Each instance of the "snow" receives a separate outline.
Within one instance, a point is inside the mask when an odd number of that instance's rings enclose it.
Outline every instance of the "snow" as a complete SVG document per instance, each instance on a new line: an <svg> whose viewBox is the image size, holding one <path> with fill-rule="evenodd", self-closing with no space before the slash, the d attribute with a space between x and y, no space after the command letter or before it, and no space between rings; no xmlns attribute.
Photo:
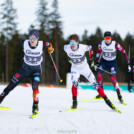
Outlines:
<svg viewBox="0 0 134 134"><path fill-rule="evenodd" d="M64 88L57 88L39 87L40 91L39 115L33 119L28 118L32 112L32 91L31 87L17 86L5 99L0 106L9 106L12 110L0 110L0 134L98 134L134 134L134 108L133 104L134 100L134 94L122 90L122 95L127 105L120 104L117 97L116 92L112 91L105 91L105 92L109 98L116 98L116 99L112 101L118 109L122 111L121 114L113 111L107 106L103 100L92 101L84 102L78 102L78 108L84 108L84 110L69 112L58 112L61 110L65 110L70 109L72 103L71 90ZM86 99L93 98L97 95L97 92L93 90L78 90L78 100L82 100ZM0 91L1 93L6 85L0 85Z"/></svg>

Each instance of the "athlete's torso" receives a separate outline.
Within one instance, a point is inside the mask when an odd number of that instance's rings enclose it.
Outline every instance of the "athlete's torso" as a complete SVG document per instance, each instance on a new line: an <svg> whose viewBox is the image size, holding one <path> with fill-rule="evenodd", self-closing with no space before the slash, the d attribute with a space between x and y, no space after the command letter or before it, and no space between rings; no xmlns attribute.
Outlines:
<svg viewBox="0 0 134 134"><path fill-rule="evenodd" d="M117 52L115 46L116 42L114 41L112 41L110 45L106 45L105 41L103 40L101 43L102 55L103 59L108 60L106 61L111 61L116 59L116 54Z"/></svg>
<svg viewBox="0 0 134 134"><path fill-rule="evenodd" d="M31 66L35 66L40 65L43 59L42 55L43 53L43 41L38 41L38 44L36 48L32 49L29 45L29 40L25 40L24 43L23 47L24 55L24 62L27 64Z"/></svg>
<svg viewBox="0 0 134 134"><path fill-rule="evenodd" d="M64 50L67 54L71 61L72 65L78 66L85 65L83 64L87 63L87 58L86 60L85 52L90 50L91 48L91 46L83 45L84 44L79 44L78 49L74 51L72 50L70 45L66 45L64 46Z"/></svg>

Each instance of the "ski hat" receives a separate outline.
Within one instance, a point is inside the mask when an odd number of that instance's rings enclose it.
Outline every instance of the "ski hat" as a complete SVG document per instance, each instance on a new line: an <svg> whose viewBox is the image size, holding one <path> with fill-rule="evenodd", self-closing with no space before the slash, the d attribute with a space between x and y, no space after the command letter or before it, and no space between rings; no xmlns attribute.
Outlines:
<svg viewBox="0 0 134 134"><path fill-rule="evenodd" d="M111 32L110 31L106 31L104 34L104 37L111 37Z"/></svg>
<svg viewBox="0 0 134 134"><path fill-rule="evenodd" d="M39 34L38 30L34 29L32 29L31 31L30 29L29 36L34 35L38 38L39 38Z"/></svg>

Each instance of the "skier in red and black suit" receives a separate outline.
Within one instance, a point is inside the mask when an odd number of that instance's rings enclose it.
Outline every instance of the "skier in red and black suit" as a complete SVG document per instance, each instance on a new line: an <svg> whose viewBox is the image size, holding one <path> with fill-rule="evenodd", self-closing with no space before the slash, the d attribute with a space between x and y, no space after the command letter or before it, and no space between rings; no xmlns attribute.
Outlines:
<svg viewBox="0 0 134 134"><path fill-rule="evenodd" d="M38 114L38 107L39 99L38 94L39 96L39 91L38 86L40 82L40 77L42 72L41 65L42 60L43 62L43 57L42 57L44 49L47 48L48 48L48 52L51 53L54 51L54 48L53 48L51 43L42 41L39 41L39 34L37 30L35 29L34 29L29 32L29 39L22 41L21 42L21 46L24 52L24 62L18 71L13 77L11 80L11 81L8 86L4 89L0 96L0 103L2 102L4 98L8 95L10 91L14 89L23 79L27 77L31 77L32 81L33 97L33 105L32 110L33 114Z"/></svg>
<svg viewBox="0 0 134 134"><path fill-rule="evenodd" d="M128 67L128 72L132 71L131 70L131 68L129 64L128 56L126 52L122 47L120 44L115 41L113 41L111 37L111 33L110 31L106 31L104 34L104 40L100 42L100 44L98 46L96 57L96 64L94 68L96 72L97 70L98 69L97 77L97 82L98 80L99 86L103 87L103 83L102 79L104 71L101 70L101 69L106 70L108 68L110 68L110 79L117 93L118 97L118 98L120 101L120 102L125 104L123 98L122 98L118 83L116 79L117 66L116 59L117 50L119 50L124 56L126 60L126 63ZM102 55L102 59L100 65L99 67L99 63L99 60L101 55ZM98 98L101 96L97 95L96 98ZM98 67L100 68L99 70Z"/></svg>

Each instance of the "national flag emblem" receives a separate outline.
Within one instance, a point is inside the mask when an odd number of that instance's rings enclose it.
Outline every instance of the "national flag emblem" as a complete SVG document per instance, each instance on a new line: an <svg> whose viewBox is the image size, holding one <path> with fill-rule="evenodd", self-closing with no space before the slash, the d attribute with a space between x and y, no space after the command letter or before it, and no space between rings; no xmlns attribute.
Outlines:
<svg viewBox="0 0 134 134"><path fill-rule="evenodd" d="M15 75L15 78L19 78L20 76L17 72Z"/></svg>

